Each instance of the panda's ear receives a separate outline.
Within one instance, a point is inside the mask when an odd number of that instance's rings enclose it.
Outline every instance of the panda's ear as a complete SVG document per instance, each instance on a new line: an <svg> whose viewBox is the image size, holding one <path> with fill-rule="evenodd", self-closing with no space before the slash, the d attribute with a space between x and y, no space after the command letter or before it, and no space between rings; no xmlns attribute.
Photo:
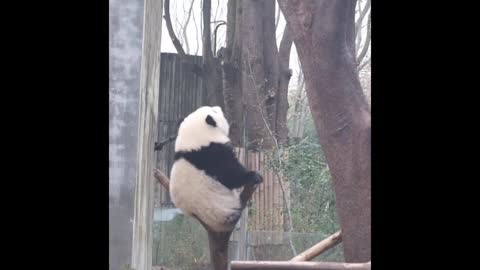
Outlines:
<svg viewBox="0 0 480 270"><path fill-rule="evenodd" d="M217 126L216 122L209 114L206 118L206 122L207 124L212 126L215 127Z"/></svg>

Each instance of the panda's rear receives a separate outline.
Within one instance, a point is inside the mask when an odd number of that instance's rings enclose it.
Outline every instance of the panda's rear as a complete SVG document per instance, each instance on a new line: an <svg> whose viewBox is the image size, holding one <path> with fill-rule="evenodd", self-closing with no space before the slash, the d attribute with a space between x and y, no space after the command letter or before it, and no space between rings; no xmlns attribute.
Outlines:
<svg viewBox="0 0 480 270"><path fill-rule="evenodd" d="M203 172L198 170L186 160L182 159L175 162L171 171L170 193L173 203L186 214L197 217L216 231L226 231L230 230L233 224L231 218L237 215L239 216L238 210L241 207L237 191L228 189L219 182L214 180Z"/></svg>

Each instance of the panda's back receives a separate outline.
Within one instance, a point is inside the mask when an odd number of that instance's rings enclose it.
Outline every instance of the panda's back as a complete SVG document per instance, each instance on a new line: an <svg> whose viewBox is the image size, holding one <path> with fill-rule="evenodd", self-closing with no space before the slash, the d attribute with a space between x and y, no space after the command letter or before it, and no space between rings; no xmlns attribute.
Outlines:
<svg viewBox="0 0 480 270"><path fill-rule="evenodd" d="M236 212L241 207L238 195L238 191L229 189L214 179L209 176L203 171L198 169L185 159L181 158L174 162L171 172L170 179L170 193L173 203L185 213L190 215L194 215L200 218L204 222L213 228L220 231L229 230L225 225L225 218Z"/></svg>

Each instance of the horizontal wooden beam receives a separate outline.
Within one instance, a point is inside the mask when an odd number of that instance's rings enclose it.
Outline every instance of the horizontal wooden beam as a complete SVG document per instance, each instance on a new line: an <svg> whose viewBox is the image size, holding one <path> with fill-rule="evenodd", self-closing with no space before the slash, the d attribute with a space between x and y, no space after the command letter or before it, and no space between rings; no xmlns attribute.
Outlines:
<svg viewBox="0 0 480 270"><path fill-rule="evenodd" d="M342 240L341 231L339 231L324 239L310 248L301 253L290 260L291 261L309 261L314 258L316 257L325 251L337 245Z"/></svg>
<svg viewBox="0 0 480 270"><path fill-rule="evenodd" d="M302 262L280 261L231 261L231 270L288 270L286 269L295 270L350 270L371 270L371 262L363 263L350 263L328 262Z"/></svg>

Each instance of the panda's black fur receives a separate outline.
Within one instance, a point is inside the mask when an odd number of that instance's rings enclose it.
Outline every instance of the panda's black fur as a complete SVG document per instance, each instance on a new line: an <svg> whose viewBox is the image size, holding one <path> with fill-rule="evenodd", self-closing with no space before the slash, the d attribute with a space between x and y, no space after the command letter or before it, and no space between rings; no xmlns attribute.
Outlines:
<svg viewBox="0 0 480 270"><path fill-rule="evenodd" d="M258 183L262 181L262 177L254 171L249 171L240 163L236 157L231 144L224 144L211 142L209 146L203 147L199 150L184 152L185 151L176 152L174 158L175 161L181 158L185 159L195 166L198 170L202 170L208 175L221 183L229 189L234 189L239 188L250 182Z"/></svg>

